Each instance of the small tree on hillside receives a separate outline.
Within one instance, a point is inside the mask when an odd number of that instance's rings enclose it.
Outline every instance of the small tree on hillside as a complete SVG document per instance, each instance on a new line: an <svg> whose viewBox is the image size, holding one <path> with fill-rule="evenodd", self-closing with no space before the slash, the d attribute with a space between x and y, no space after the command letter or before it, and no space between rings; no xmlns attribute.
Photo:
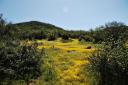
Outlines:
<svg viewBox="0 0 128 85"><path fill-rule="evenodd" d="M54 33L50 33L48 37L48 41L56 40L57 38L57 37Z"/></svg>
<svg viewBox="0 0 128 85"><path fill-rule="evenodd" d="M63 40L69 40L69 35L67 34L63 34L62 37Z"/></svg>

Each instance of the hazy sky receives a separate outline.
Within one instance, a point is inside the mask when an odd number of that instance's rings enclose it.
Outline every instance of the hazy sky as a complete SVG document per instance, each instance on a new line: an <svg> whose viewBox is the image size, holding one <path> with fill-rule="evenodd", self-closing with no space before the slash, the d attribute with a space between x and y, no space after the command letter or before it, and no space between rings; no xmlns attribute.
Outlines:
<svg viewBox="0 0 128 85"><path fill-rule="evenodd" d="M6 21L11 21L14 23L18 22L35 20L50 23L59 26L65 29L72 29L77 30L81 29L83 30L87 30L91 28L95 28L96 26L103 25L107 22L116 21L123 22L126 24L128 24L128 0L0 0L0 13L3 13L5 18L8 20Z"/></svg>

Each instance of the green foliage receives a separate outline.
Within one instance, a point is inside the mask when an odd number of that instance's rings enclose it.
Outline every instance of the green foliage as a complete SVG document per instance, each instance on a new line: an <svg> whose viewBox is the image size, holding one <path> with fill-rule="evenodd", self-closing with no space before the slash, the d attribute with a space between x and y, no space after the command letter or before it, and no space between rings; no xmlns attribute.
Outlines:
<svg viewBox="0 0 128 85"><path fill-rule="evenodd" d="M39 32L41 33L36 34L34 38L37 39L46 39L47 38L47 34L43 31Z"/></svg>
<svg viewBox="0 0 128 85"><path fill-rule="evenodd" d="M15 72L13 68L13 65L15 65L15 63L13 63L14 58L16 55L15 56L16 52L14 48L6 47L1 47L0 50L0 82L2 85L3 81L10 79L11 79L11 77L15 75Z"/></svg>
<svg viewBox="0 0 128 85"><path fill-rule="evenodd" d="M127 39L128 33L128 26L127 26L120 22L119 23L117 22L110 22L112 23L108 23L104 26L102 26L98 28L94 31L93 30L93 34L92 35L95 40L94 43L99 43L111 41L110 42L112 41L110 39L112 38L116 41L117 40L121 37L125 39L122 40L127 40L128 38Z"/></svg>
<svg viewBox="0 0 128 85"><path fill-rule="evenodd" d="M70 30L72 31L66 31L68 34L70 38L77 38L77 39L82 36L89 35L90 37L90 32L81 30L79 31L74 31Z"/></svg>
<svg viewBox="0 0 128 85"><path fill-rule="evenodd" d="M79 41L82 41L83 40L87 42L93 42L94 41L93 37L86 35L85 36L81 36L79 37Z"/></svg>
<svg viewBox="0 0 128 85"><path fill-rule="evenodd" d="M62 37L63 40L69 40L69 35L67 34L63 34Z"/></svg>
<svg viewBox="0 0 128 85"><path fill-rule="evenodd" d="M81 72L84 76L86 78L86 82L89 82L86 84L91 85L99 85L99 77L97 72L96 72L92 69L91 65L87 64L81 67Z"/></svg>
<svg viewBox="0 0 128 85"><path fill-rule="evenodd" d="M95 30L85 31L66 31L61 28L55 26L50 24L34 21L27 22L14 24L8 23L3 19L2 14L0 16L0 85L4 84L8 84L11 85L11 81L25 81L27 85L28 85L30 80L39 78L42 72L44 81L49 82L58 80L57 79L57 74L52 62L51 56L46 56L43 61L43 66L42 66L41 65L42 57L44 53L40 53L39 50L37 50L35 46L31 45L30 46L26 45L20 45L21 40L30 39L28 40L39 39L48 39L49 41L54 40L55 40L60 37L62 37L63 42L71 41L70 38L78 38L82 42L84 41L98 43L106 42L103 44L105 44L104 48L100 49L89 58L91 70L95 72L93 75L96 75L96 78L98 78L99 84L102 85L127 85L128 81L128 50L124 45L128 38L128 26L124 25L125 24L115 22L109 23L104 26L100 27ZM89 49L92 47L90 46L87 48ZM42 70L41 72L41 66Z"/></svg>
<svg viewBox="0 0 128 85"><path fill-rule="evenodd" d="M36 47L30 46L20 46L16 47L9 45L5 46L4 46L0 48L0 81L1 83L5 81L6 80L23 80L27 83L28 83L30 79L34 79L38 78L41 74L40 66L41 64L41 54L34 48Z"/></svg>
<svg viewBox="0 0 128 85"><path fill-rule="evenodd" d="M57 83L58 77L57 73L55 69L56 69L54 65L52 64L54 63L53 60L54 60L52 56L49 56L46 52L45 50L45 56L43 58L42 71L42 82L43 80L42 84L49 85L53 85ZM53 50L54 49L50 50L52 53Z"/></svg>
<svg viewBox="0 0 128 85"><path fill-rule="evenodd" d="M57 37L54 33L50 33L48 37L48 41L52 41L57 39Z"/></svg>
<svg viewBox="0 0 128 85"><path fill-rule="evenodd" d="M41 59L42 61L41 57L42 57L40 53L37 51L35 47L31 46L21 46L19 50L18 51L18 55L16 59L15 60L15 64L17 65L16 68L17 69L16 72L16 79L25 80L26 83L29 83L29 80L33 79L37 79L41 74L41 67L40 69L41 65Z"/></svg>
<svg viewBox="0 0 128 85"><path fill-rule="evenodd" d="M97 76L99 76L99 85L127 85L128 81L127 76L128 78L128 73L127 75L128 69L128 50L124 45L124 41L123 43L121 39L119 39L116 41L113 39L111 39L111 42L107 43L108 44L103 47L105 48L100 49L100 50L93 54L92 55L89 59L90 63L90 67L91 66L93 71L97 73L96 77Z"/></svg>
<svg viewBox="0 0 128 85"><path fill-rule="evenodd" d="M22 45L21 47L20 43L21 41L17 38L19 37L18 33L18 29L16 29L16 27L10 23L9 24L5 22L1 14L0 19L0 40L1 38L0 45L0 85L4 84L4 85L8 84L10 85L12 84L11 82L15 80L24 80L27 84L28 85L30 80L38 78L41 74L41 69L40 67L42 59L42 54L37 50L35 46L31 45L30 46L26 45Z"/></svg>
<svg viewBox="0 0 128 85"><path fill-rule="evenodd" d="M64 32L64 30L63 29L50 24L45 23L36 21L31 21L29 22L25 22L21 23L13 24L19 31L19 38L24 39L31 39L29 40L36 39L45 39L51 37L49 36L53 36L53 34L57 37L61 37L62 34L60 34Z"/></svg>
<svg viewBox="0 0 128 85"><path fill-rule="evenodd" d="M105 32L103 27L98 27L100 28L96 28L94 32L93 30L92 38L93 36L94 40L93 42L96 43L102 43L103 42L105 38L108 38L106 37L105 36Z"/></svg>

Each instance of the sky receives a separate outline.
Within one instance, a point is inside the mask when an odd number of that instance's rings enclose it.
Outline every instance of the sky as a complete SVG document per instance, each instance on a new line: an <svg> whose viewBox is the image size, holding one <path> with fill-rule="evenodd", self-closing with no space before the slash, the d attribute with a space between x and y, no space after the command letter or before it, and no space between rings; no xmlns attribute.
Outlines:
<svg viewBox="0 0 128 85"><path fill-rule="evenodd" d="M14 23L30 21L39 21L49 23L63 28L67 30L86 30L93 29L106 23L114 21L121 22L122 22L128 25L128 0L0 0L0 13L4 13L3 14L7 21Z"/></svg>

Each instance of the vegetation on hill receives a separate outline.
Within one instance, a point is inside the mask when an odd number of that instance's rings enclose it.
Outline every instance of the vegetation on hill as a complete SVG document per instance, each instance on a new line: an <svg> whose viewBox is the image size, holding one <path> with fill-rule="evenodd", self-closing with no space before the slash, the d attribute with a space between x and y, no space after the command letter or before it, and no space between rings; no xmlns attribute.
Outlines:
<svg viewBox="0 0 128 85"><path fill-rule="evenodd" d="M127 76L128 78L128 50L127 46L128 38L128 26L122 23L115 22L107 23L106 25L99 27L94 30L86 31L68 31L50 24L45 23L36 21L25 22L21 23L11 24L13 23L7 23L0 14L0 85L57 85L127 85L128 81Z"/></svg>

